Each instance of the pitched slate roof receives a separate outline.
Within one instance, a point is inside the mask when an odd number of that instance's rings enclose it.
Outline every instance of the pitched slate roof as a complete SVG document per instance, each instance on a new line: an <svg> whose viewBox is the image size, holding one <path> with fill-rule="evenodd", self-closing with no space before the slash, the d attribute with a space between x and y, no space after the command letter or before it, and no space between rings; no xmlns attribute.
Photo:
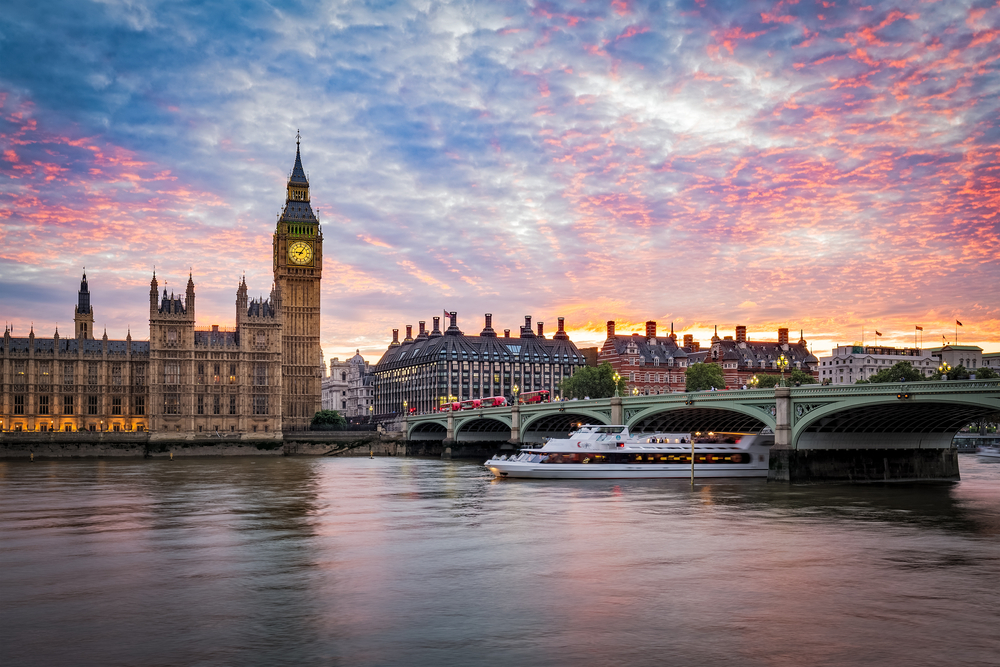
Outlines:
<svg viewBox="0 0 1000 667"><path fill-rule="evenodd" d="M691 354L677 345L675 340L668 336L648 338L638 335L615 335L608 338L605 342L605 347L610 341L619 357L628 354L629 347L633 346L639 356L639 365L656 365L657 361L661 364L670 365L670 360L688 359Z"/></svg>
<svg viewBox="0 0 1000 667"><path fill-rule="evenodd" d="M438 332L431 332L425 337L418 336L413 342L406 342L389 348L374 367L375 372L447 360L478 361L492 361L514 363L559 363L573 365L585 365L585 359L572 341L565 339L549 339L532 334L516 338L489 336L467 336L461 333L457 326L451 327L442 335Z"/></svg>
<svg viewBox="0 0 1000 667"><path fill-rule="evenodd" d="M763 360L765 369L771 367L771 362L776 361L783 353L789 361L791 366L795 367L797 361L801 365L818 363L818 359L810 353L807 346L802 343L789 343L787 352L777 342L767 341L747 341L743 343L733 340L716 340L712 345L711 352L716 353L716 358L708 357L713 360L717 359L726 361L737 360L740 367L760 368Z"/></svg>

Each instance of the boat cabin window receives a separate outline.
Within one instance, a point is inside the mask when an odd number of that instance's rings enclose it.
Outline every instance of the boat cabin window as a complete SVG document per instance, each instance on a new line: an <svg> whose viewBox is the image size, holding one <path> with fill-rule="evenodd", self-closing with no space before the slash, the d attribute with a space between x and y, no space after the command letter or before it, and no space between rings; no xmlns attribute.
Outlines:
<svg viewBox="0 0 1000 667"><path fill-rule="evenodd" d="M625 430L625 426L602 426L597 428L595 432L605 434L616 434L621 433Z"/></svg>

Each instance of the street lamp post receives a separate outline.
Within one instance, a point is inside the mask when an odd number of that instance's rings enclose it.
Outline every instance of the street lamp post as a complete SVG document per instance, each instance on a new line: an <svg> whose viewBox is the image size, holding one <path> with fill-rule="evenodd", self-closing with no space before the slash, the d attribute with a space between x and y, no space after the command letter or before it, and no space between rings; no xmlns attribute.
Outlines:
<svg viewBox="0 0 1000 667"><path fill-rule="evenodd" d="M618 372L616 370L613 377L615 385L615 396L618 397L619 395L619 383L621 378Z"/></svg>
<svg viewBox="0 0 1000 667"><path fill-rule="evenodd" d="M633 387L633 388L632 392L633 396L637 396L639 394L639 390L638 387Z"/></svg>
<svg viewBox="0 0 1000 667"><path fill-rule="evenodd" d="M515 383L512 387L513 396L514 400L514 405L518 405L518 401L517 397L519 390L519 386Z"/></svg>
<svg viewBox="0 0 1000 667"><path fill-rule="evenodd" d="M751 387L755 389L758 387L759 383L759 377L755 374L750 378L749 383Z"/></svg>
<svg viewBox="0 0 1000 667"><path fill-rule="evenodd" d="M781 372L781 382L782 386L785 386L784 379L784 373L790 363L783 353L779 357L776 362Z"/></svg>
<svg viewBox="0 0 1000 667"><path fill-rule="evenodd" d="M942 380L947 380L947 375L953 368L946 362L942 362L938 369L942 376Z"/></svg>

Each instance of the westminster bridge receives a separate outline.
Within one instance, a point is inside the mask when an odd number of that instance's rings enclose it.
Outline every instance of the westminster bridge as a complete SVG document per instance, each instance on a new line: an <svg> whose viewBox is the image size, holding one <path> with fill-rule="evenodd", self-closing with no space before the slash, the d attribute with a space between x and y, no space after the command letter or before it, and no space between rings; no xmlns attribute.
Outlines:
<svg viewBox="0 0 1000 667"><path fill-rule="evenodd" d="M856 481L919 480L953 480L959 477L957 454L951 443L956 432L974 421L1000 413L1000 380L974 380L827 386L815 385L761 389L692 392L546 403L409 416L405 422L408 441L435 440L459 448L465 443L539 444L549 437L564 437L579 424L624 424L634 433L671 432L733 432L756 433L766 428L774 432L769 479L785 481L833 480Z"/></svg>

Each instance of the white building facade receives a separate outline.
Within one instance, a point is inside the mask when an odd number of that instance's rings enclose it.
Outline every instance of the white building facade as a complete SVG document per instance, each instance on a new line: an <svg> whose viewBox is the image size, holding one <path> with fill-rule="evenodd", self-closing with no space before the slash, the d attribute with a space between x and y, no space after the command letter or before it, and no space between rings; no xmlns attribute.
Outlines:
<svg viewBox="0 0 1000 667"><path fill-rule="evenodd" d="M853 384L860 380L867 380L873 375L902 361L907 361L927 378L935 372L940 362L932 355L931 350L922 350L918 348L898 348L879 346L841 345L836 347L829 356L820 357L819 380L822 384Z"/></svg>
<svg viewBox="0 0 1000 667"><path fill-rule="evenodd" d="M329 362L329 374L322 379L322 410L337 410L341 415L346 416L347 412L348 377L350 366L349 362L340 360L336 357Z"/></svg>

